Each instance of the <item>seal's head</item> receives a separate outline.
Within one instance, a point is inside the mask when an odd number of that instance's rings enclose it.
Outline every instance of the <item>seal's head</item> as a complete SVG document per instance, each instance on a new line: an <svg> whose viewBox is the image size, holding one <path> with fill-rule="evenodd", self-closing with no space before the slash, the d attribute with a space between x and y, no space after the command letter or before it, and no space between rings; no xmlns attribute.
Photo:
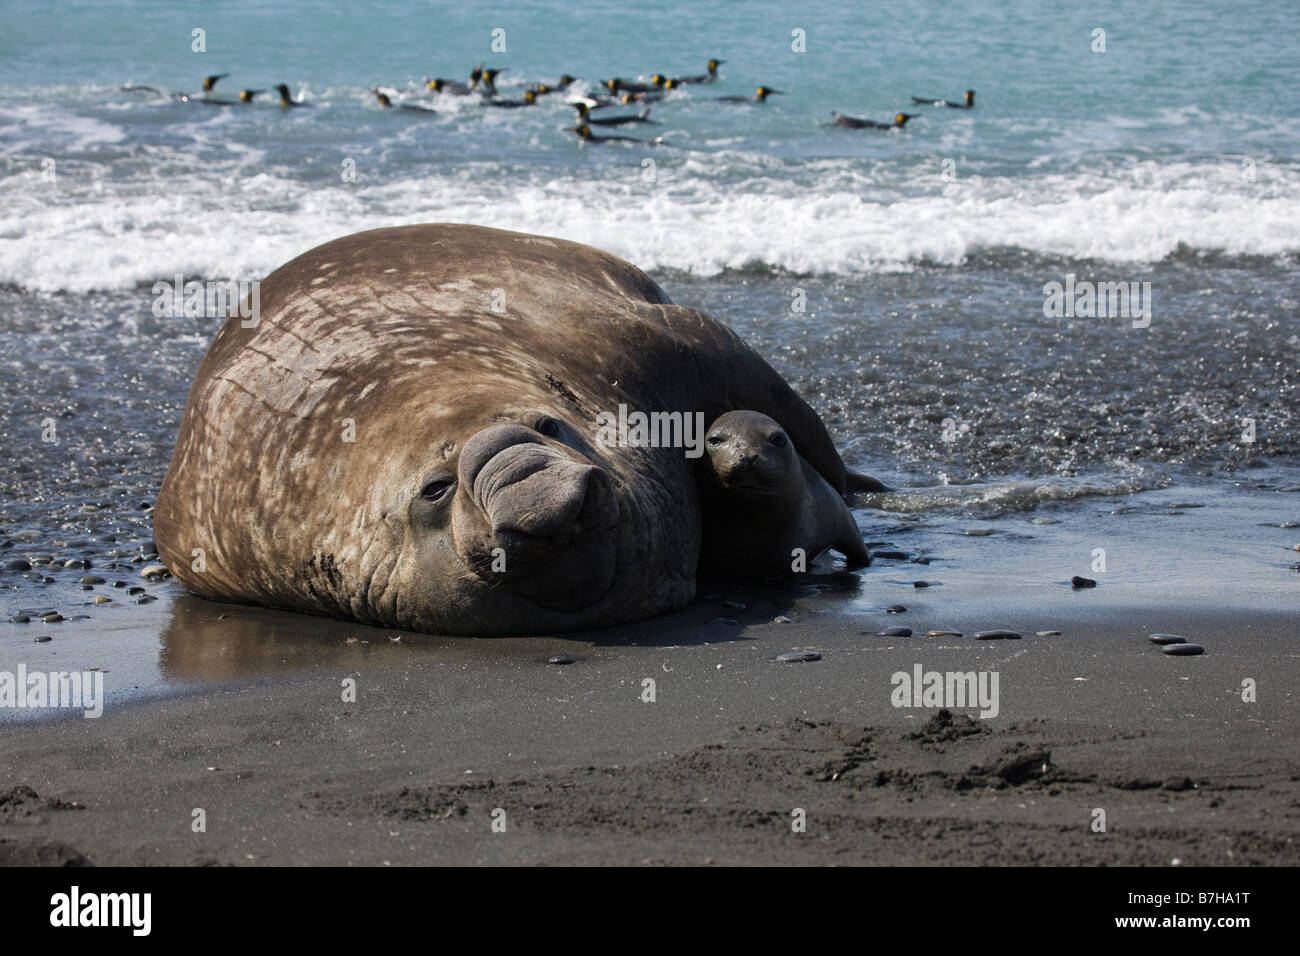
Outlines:
<svg viewBox="0 0 1300 956"><path fill-rule="evenodd" d="M451 580L445 572L448 565L459 565L486 585L512 591L545 608L571 612L599 602L613 582L617 558L617 532L620 516L619 498L612 475L583 453L584 444L571 427L554 416L538 413L530 425L514 422L494 423L468 436L455 457L432 465L410 502L407 518L411 561L406 573L416 576L414 588L435 591Z"/></svg>
<svg viewBox="0 0 1300 956"><path fill-rule="evenodd" d="M775 420L759 412L743 410L729 412L716 419L708 430L705 445L708 454L705 460L706 481L734 496L753 496L786 495L801 476L797 452L788 435Z"/></svg>

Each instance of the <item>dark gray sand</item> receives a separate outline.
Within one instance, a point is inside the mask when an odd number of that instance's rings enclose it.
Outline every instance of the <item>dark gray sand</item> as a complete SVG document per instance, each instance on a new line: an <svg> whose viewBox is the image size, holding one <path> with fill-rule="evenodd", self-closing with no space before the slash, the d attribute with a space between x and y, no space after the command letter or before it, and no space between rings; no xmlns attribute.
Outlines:
<svg viewBox="0 0 1300 956"><path fill-rule="evenodd" d="M918 592L901 615L851 603L854 577L821 574L813 582L829 589L747 588L709 595L678 614L611 631L559 638L468 640L413 635L177 597L167 609L159 654L168 689L127 703L115 697L101 719L66 718L5 726L0 742L0 860L7 863L180 864L1030 864L1247 865L1300 863L1300 719L1294 615L1185 608L1059 606L1050 614L964 600L960 610L937 610L930 591ZM982 720L977 709L895 708L891 674L923 670L998 672L999 713ZM1172 659L1147 637L1163 630L1206 645L1204 656ZM996 626L1021 632L1020 641L974 641L974 632ZM917 634L908 638L878 636L884 624L904 620ZM821 660L782 664L777 655L815 649ZM964 638L922 636L939 627L964 632ZM346 678L356 679L356 702L342 700ZM1242 701L1245 679L1256 681L1256 701ZM196 808L205 812L206 832L192 832Z"/></svg>

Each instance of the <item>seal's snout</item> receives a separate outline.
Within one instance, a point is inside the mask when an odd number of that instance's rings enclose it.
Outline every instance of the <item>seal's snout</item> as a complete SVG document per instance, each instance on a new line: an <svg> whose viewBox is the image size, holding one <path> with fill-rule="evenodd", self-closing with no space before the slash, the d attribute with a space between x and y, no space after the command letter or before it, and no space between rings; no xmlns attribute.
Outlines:
<svg viewBox="0 0 1300 956"><path fill-rule="evenodd" d="M459 464L460 485L467 495L456 515L456 545L467 565L481 577L506 582L547 606L580 605L602 594L612 580L615 537L612 532L619 520L619 505L612 480L604 471L575 451L519 424L500 424L480 431L465 444Z"/></svg>

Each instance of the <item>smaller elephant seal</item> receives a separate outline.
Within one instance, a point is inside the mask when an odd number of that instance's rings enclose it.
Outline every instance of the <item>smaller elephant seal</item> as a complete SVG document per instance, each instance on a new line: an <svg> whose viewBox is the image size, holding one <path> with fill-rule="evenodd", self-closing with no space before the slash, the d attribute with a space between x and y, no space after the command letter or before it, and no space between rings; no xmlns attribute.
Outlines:
<svg viewBox="0 0 1300 956"><path fill-rule="evenodd" d="M703 539L700 567L701 577L729 579L771 577L792 572L795 549L802 549L809 561L830 547L844 554L850 567L868 566L871 559L850 511L840 494L801 456L785 430L772 418L756 411L740 410L724 413L708 428L705 444L707 455L700 459L699 486L703 517Z"/></svg>

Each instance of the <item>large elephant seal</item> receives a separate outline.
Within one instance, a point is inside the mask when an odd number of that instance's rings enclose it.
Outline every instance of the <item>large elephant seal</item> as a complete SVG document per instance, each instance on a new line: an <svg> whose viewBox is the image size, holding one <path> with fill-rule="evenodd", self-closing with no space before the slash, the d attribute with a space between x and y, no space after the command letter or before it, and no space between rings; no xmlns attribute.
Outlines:
<svg viewBox="0 0 1300 956"><path fill-rule="evenodd" d="M579 244L477 227L440 224L374 230L331 241L291 261L261 281L258 321L230 318L218 333L197 372L155 511L155 537L162 557L180 581L200 596L295 609L364 622L440 633L489 635L582 629L633 620L680 607L694 595L702 525L694 464L683 448L654 443L602 443L596 419L620 409L701 416L704 423L735 407L754 409L778 421L806 460L838 492L845 487L846 471L817 415L734 333L701 313L672 304L651 279L624 261Z"/></svg>
<svg viewBox="0 0 1300 956"><path fill-rule="evenodd" d="M773 418L750 409L724 413L707 429L706 454L699 462L703 520L702 576L721 579L789 574L799 552L807 562L831 547L844 555L850 567L868 566L871 559L845 500L798 451L786 431Z"/></svg>

